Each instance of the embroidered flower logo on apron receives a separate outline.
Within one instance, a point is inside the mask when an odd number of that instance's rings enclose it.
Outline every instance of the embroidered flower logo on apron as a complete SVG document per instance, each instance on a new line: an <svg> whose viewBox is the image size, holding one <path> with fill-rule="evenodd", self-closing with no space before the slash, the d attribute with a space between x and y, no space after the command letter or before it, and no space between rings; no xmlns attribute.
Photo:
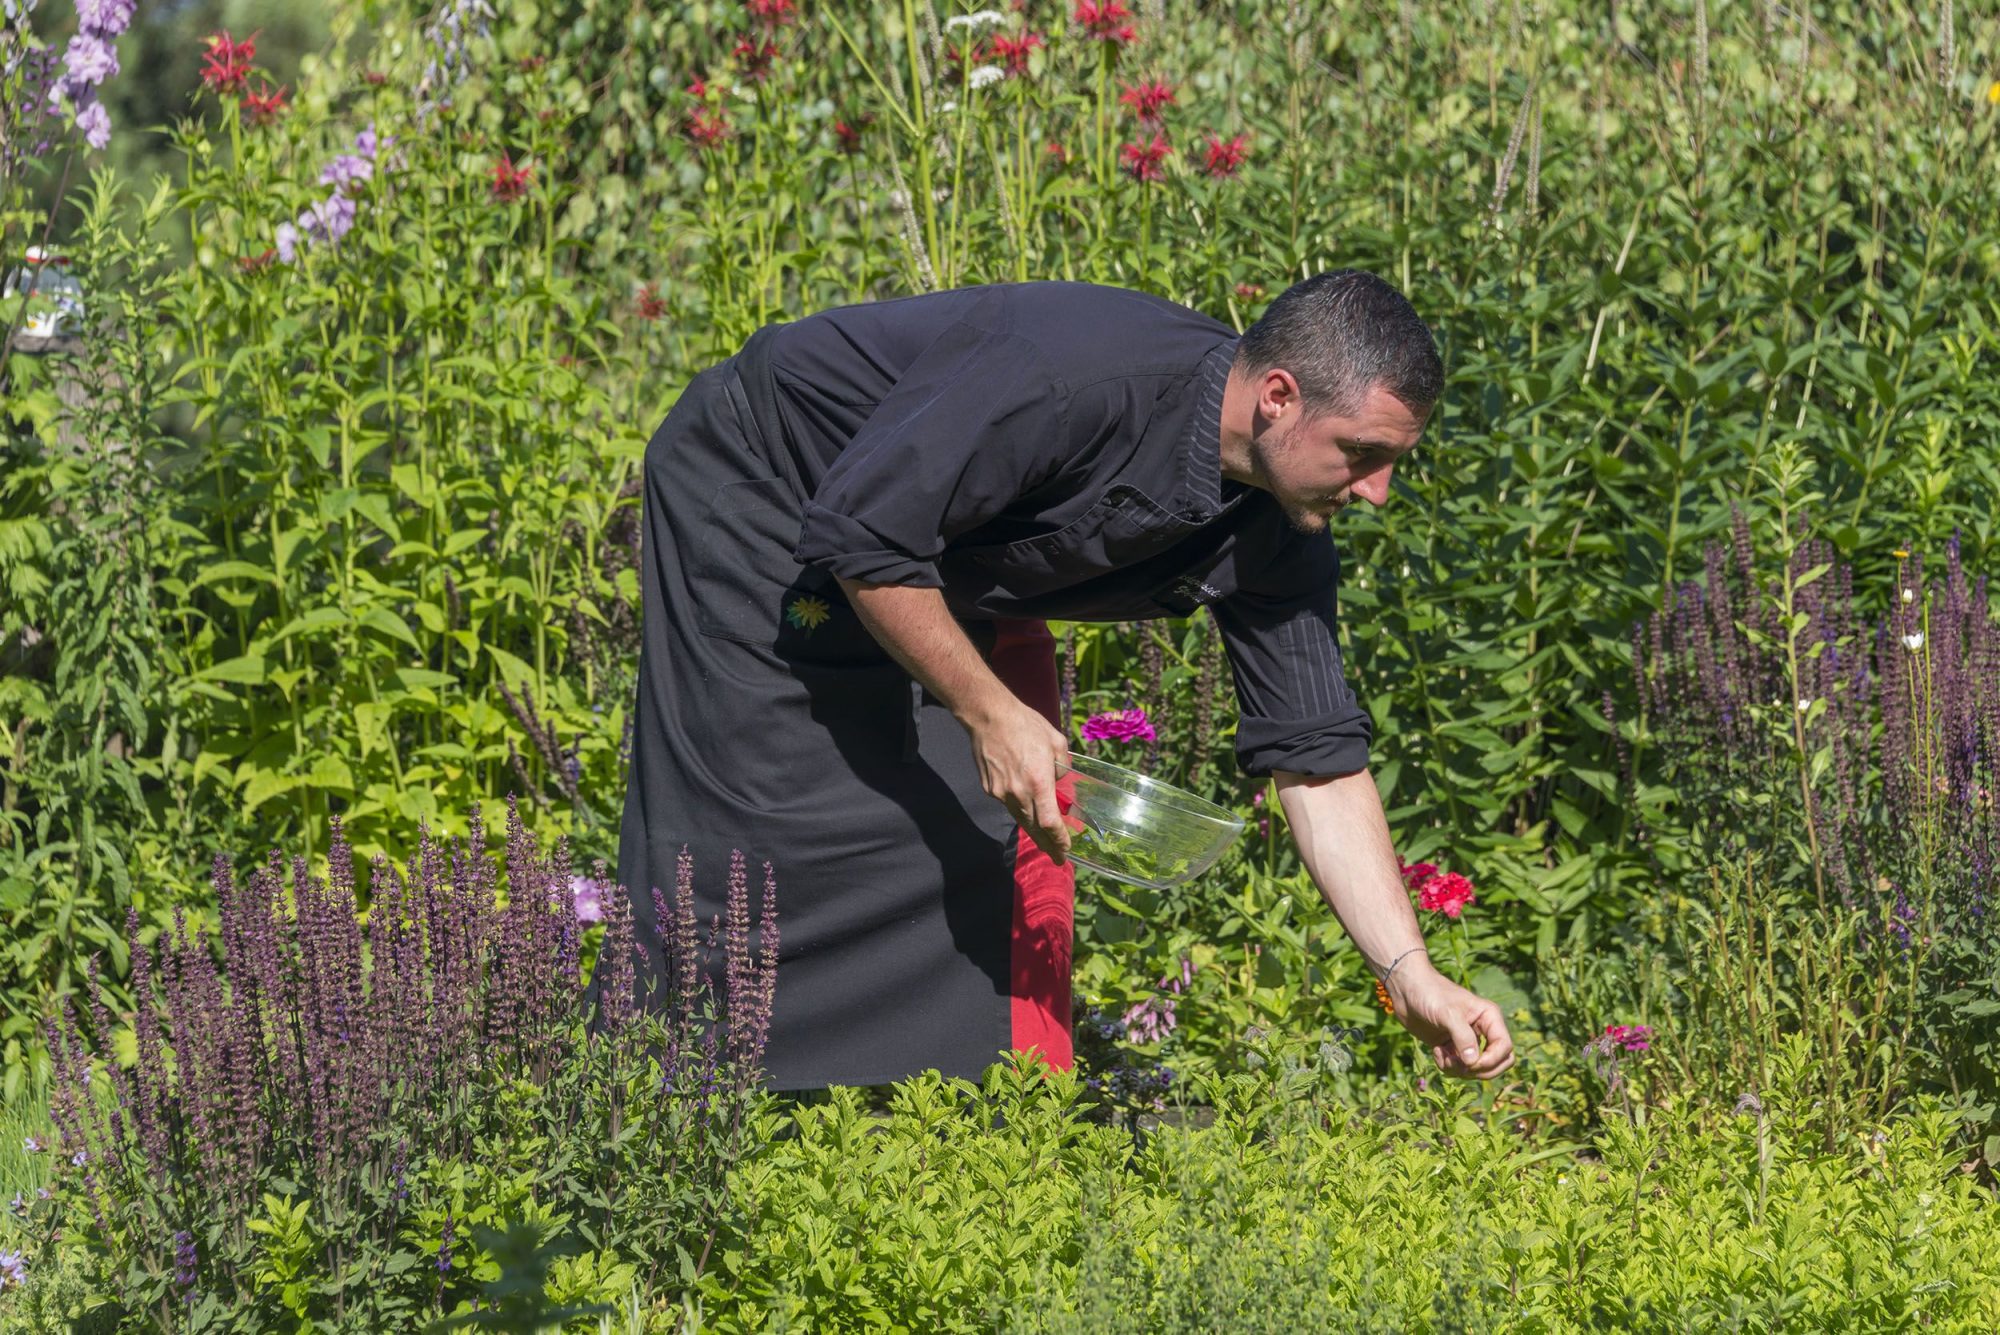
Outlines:
<svg viewBox="0 0 2000 1335"><path fill-rule="evenodd" d="M831 609L827 601L811 596L801 596L792 600L785 610L785 620L794 627L809 633L830 619Z"/></svg>

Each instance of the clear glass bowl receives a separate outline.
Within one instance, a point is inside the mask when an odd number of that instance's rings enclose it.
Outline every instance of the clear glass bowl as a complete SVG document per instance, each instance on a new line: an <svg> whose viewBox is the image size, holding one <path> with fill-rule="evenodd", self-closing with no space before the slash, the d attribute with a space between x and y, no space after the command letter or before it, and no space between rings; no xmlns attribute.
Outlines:
<svg viewBox="0 0 2000 1335"><path fill-rule="evenodd" d="M1058 805L1071 836L1069 857L1077 863L1121 882L1163 890L1183 884L1209 869L1245 827L1245 822L1228 810L1184 790L1088 755L1070 755L1070 769L1056 780Z"/></svg>

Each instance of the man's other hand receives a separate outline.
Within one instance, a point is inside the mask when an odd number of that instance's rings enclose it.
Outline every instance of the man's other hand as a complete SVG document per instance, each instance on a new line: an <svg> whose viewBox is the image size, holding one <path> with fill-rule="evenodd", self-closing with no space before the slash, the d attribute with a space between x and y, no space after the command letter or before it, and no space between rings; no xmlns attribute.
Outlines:
<svg viewBox="0 0 2000 1335"><path fill-rule="evenodd" d="M1068 764L1068 743L1063 732L1049 724L1042 714L1008 694L1006 699L993 702L986 710L964 720L970 733L985 793L1001 801L1034 843L1058 865L1065 865L1070 836L1061 816L1056 794L1056 777Z"/></svg>

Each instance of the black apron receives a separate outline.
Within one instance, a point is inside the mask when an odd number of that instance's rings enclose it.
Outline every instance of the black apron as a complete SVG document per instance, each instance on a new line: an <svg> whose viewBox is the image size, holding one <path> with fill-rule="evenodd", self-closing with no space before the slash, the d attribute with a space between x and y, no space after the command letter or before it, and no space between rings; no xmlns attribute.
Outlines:
<svg viewBox="0 0 2000 1335"><path fill-rule="evenodd" d="M644 456L643 639L617 879L627 888L653 971L661 967L652 888L672 905L677 857L684 845L692 856L697 922L723 914L732 852L741 849L750 863L754 922L765 860L774 866L780 941L776 998L763 1067L774 1090L889 1082L929 1068L974 1078L1012 1046L1037 1046L1054 1065L1068 1066L1071 875L1034 850L1001 804L983 793L966 729L884 652L849 605L832 575L794 560L803 512L784 452L765 441L733 358L696 376L651 440ZM1054 658L1040 623L972 622L964 626L1010 687L1054 720ZM724 983L719 950L711 974L719 995Z"/></svg>

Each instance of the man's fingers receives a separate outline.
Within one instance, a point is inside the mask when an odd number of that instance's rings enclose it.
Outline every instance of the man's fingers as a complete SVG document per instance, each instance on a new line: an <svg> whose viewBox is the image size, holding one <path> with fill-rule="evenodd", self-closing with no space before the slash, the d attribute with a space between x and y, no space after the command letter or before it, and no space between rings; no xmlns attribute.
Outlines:
<svg viewBox="0 0 2000 1335"><path fill-rule="evenodd" d="M1480 1056L1479 1046L1472 1028L1465 1020L1454 1017L1448 1026L1450 1038L1450 1050L1448 1055L1455 1057L1468 1071Z"/></svg>
<svg viewBox="0 0 2000 1335"><path fill-rule="evenodd" d="M1473 1015L1473 1025L1486 1039L1486 1047L1477 1064L1476 1073L1484 1077L1496 1075L1512 1064L1514 1052L1511 1036L1496 1007L1485 1006Z"/></svg>
<svg viewBox="0 0 2000 1335"><path fill-rule="evenodd" d="M1038 780L1033 800L1033 816L1035 828L1031 833L1040 847L1059 865L1065 860L1069 842L1068 833L1062 821L1052 778Z"/></svg>

